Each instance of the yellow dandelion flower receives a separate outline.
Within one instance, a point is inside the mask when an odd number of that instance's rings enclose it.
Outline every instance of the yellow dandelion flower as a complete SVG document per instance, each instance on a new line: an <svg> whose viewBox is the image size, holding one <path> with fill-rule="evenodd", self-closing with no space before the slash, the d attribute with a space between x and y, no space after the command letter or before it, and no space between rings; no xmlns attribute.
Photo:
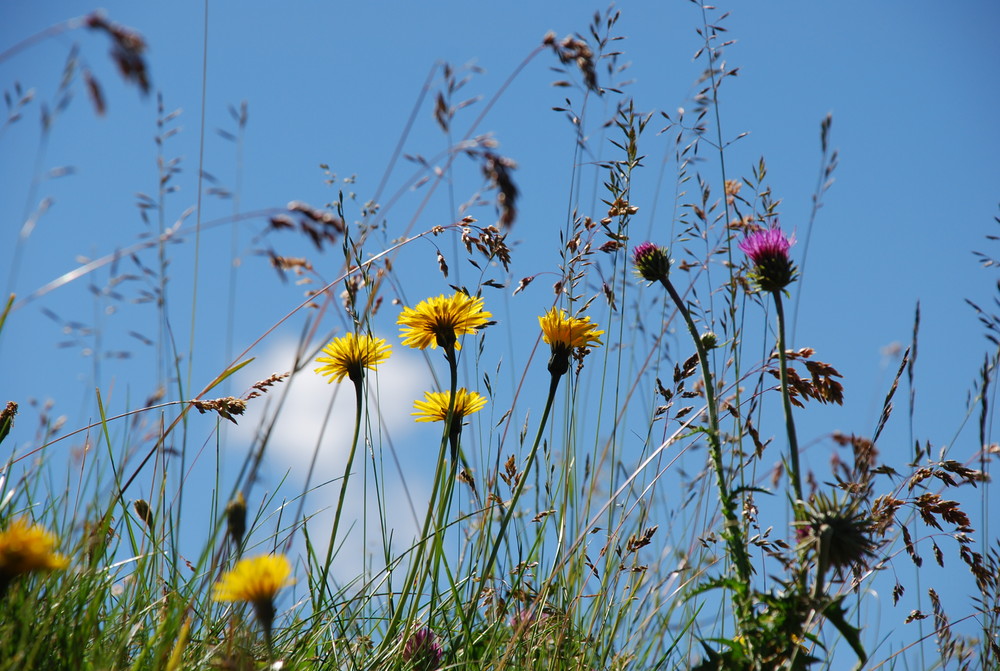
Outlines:
<svg viewBox="0 0 1000 671"><path fill-rule="evenodd" d="M538 318L543 332L543 340L554 348L559 347L569 350L577 348L603 344L598 336L604 335L604 331L597 330L597 325L590 322L590 316L582 318L569 317L562 309L553 308L543 316Z"/></svg>
<svg viewBox="0 0 1000 671"><path fill-rule="evenodd" d="M291 576L292 569L287 557L280 555L264 555L240 560L232 570L224 574L213 589L213 600L226 602L245 601L255 605L264 604L270 605L280 588L295 583Z"/></svg>
<svg viewBox="0 0 1000 671"><path fill-rule="evenodd" d="M448 413L450 398L450 392L425 392L425 399L415 401L414 406L418 411L410 414L416 416L415 421L422 422L445 421ZM456 393L454 408L454 417L459 420L480 410L486 405L487 400L476 392L470 392L463 388L459 388Z"/></svg>
<svg viewBox="0 0 1000 671"><path fill-rule="evenodd" d="M328 382L341 382L345 376L355 382L363 379L364 369L375 370L377 365L388 359L392 348L382 339L367 335L359 337L352 333L336 338L324 347L322 351L326 356L320 356L315 361L322 365L314 371L330 378Z"/></svg>
<svg viewBox="0 0 1000 671"><path fill-rule="evenodd" d="M5 582L16 576L30 572L62 569L69 565L69 560L55 552L58 542L55 536L42 527L32 524L24 519L18 519L11 522L7 529L0 533L0 582Z"/></svg>
<svg viewBox="0 0 1000 671"><path fill-rule="evenodd" d="M294 583L291 577L291 565L284 555L266 555L240 560L232 570L224 574L218 583L214 586L213 601L244 601L252 604L258 620L263 630L269 648L271 644L271 630L275 614L274 597L281 588Z"/></svg>
<svg viewBox="0 0 1000 671"><path fill-rule="evenodd" d="M554 376L558 377L566 373L569 367L569 358L574 349L603 344L598 336L604 335L604 331L598 330L597 325L591 322L589 316L582 318L568 317L564 310L553 308L538 319L543 333L543 341L551 345L551 357L547 368Z"/></svg>
<svg viewBox="0 0 1000 671"><path fill-rule="evenodd" d="M459 336L467 334L473 334L487 323L492 314L483 310L483 297L474 298L459 292L450 297L443 295L422 301L414 308L405 307L397 322L402 328L400 334L403 339L403 344L417 349L435 348L439 345L446 348L460 349Z"/></svg>

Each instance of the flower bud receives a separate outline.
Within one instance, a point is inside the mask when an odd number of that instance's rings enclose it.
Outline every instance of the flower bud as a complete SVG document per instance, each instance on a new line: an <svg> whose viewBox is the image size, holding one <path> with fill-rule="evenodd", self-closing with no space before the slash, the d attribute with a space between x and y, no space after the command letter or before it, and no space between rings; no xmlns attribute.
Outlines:
<svg viewBox="0 0 1000 671"><path fill-rule="evenodd" d="M633 249L633 262L636 274L646 280L652 282L662 281L667 279L669 273L670 263L669 254L667 249L656 245L650 242L645 242Z"/></svg>

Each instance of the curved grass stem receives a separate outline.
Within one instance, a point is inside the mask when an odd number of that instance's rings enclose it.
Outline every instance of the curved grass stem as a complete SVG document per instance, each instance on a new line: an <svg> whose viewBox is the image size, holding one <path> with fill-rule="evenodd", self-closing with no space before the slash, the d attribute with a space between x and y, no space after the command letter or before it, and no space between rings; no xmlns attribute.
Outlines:
<svg viewBox="0 0 1000 671"><path fill-rule="evenodd" d="M479 584L474 597L469 603L471 608L477 608L487 583L487 578L490 574L496 561L500 548L503 544L506 531L514 515L516 505L522 494L530 472L534 464L541 441L554 400L561 375L554 372L551 376L550 387L535 439L527 457L525 464L503 517L487 561L481 570Z"/></svg>
<svg viewBox="0 0 1000 671"><path fill-rule="evenodd" d="M735 567L739 581L749 589L752 570L741 524L737 516L734 499L728 485L723 461L716 392L705 346L683 299L666 276L659 280L670 296L684 320L697 350L705 391L708 420L709 455L716 482L725 525L724 536L728 553ZM747 591L736 600L738 620L743 621L750 616Z"/></svg>
<svg viewBox="0 0 1000 671"><path fill-rule="evenodd" d="M804 499L801 484L801 474L799 462L799 453L790 397L788 377L785 335L785 315L780 291L773 291L773 295L776 309L777 327L777 344L779 363L780 383L789 451L789 458L788 465L789 479L795 498L793 505L796 520L800 519Z"/></svg>

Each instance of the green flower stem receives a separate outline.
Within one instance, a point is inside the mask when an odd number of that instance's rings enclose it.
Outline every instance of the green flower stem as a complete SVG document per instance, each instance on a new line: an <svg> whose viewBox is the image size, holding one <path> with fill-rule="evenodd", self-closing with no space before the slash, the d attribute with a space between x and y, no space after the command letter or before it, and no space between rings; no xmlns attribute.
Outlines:
<svg viewBox="0 0 1000 671"><path fill-rule="evenodd" d="M431 570L429 565L425 563L425 549L427 541L433 536L434 547L437 548L442 530L440 519L442 512L441 508L447 509L446 501L450 501L454 479L444 469L446 452L451 444L451 426L454 420L454 410L457 392L457 361L453 346L444 346L444 353L449 365L450 379L450 401L442 436L434 479L434 484L428 504L427 511L421 533L412 550L412 556L401 596L412 595L416 597L408 601L404 597L394 610L383 641L391 642L395 636L403 617L404 611L407 611L407 621L413 621L420 604L419 595ZM451 473L455 468L454 460L452 460ZM445 491L444 496L438 497L441 491ZM427 558L427 562L431 561L433 555ZM438 521L434 518L438 512Z"/></svg>
<svg viewBox="0 0 1000 671"><path fill-rule="evenodd" d="M716 477L716 483L726 527L724 534L730 556L735 565L739 580L749 587L752 571L746 544L743 539L742 527L736 513L733 497L727 484L722 455L717 403L713 377L710 370L708 355L697 328L683 300L667 277L662 277L660 281L683 317L696 347L704 383L709 427L708 431L710 460ZM738 614L741 620L749 615L745 601L742 597L738 603L740 611Z"/></svg>
<svg viewBox="0 0 1000 671"><path fill-rule="evenodd" d="M454 410L457 399L457 358L453 347L449 347L444 350L449 365L451 393L449 399L449 405L442 437L442 456L444 443L448 442L451 458L450 467L443 483L443 494L437 503L438 507L433 539L432 553L428 559L434 565L427 570L433 573L431 584L432 603L438 603L437 591L441 564L446 562L444 555L444 537L453 494L457 470L462 418L455 416ZM430 615L430 621L433 621L433 610Z"/></svg>
<svg viewBox="0 0 1000 671"><path fill-rule="evenodd" d="M503 517L490 554L487 562L481 570L479 584L474 598L469 601L470 608L477 609L486 586L488 577L492 570L495 563L507 529L514 515L517 503L523 491L537 454L560 380L561 374L552 373L551 378L549 392L534 442L529 453L522 472Z"/></svg>
<svg viewBox="0 0 1000 671"><path fill-rule="evenodd" d="M780 385L784 411L789 450L788 474L795 498L793 505L796 520L800 520L804 501L801 483L801 474L799 462L799 453L790 397L787 369L787 361L785 335L785 318L780 290L773 293L776 310L778 334L777 346L779 358Z"/></svg>
<svg viewBox="0 0 1000 671"><path fill-rule="evenodd" d="M358 379L354 380L356 403L356 412L354 432L351 446L343 477L333 526L331 532L327 555L324 564L319 585L322 592L325 594L329 569L332 563L334 548L339 527L354 459L359 438L362 419L363 389L363 376Z"/></svg>

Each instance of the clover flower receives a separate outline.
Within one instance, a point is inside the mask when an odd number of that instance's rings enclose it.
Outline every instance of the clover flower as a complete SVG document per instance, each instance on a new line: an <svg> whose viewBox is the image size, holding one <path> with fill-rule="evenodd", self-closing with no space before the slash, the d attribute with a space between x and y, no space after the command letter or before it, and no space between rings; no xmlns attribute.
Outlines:
<svg viewBox="0 0 1000 671"><path fill-rule="evenodd" d="M669 254L667 249L656 245L651 242L644 242L633 249L633 264L637 275L648 281L653 282L665 280L669 276L670 263Z"/></svg>
<svg viewBox="0 0 1000 671"><path fill-rule="evenodd" d="M460 292L451 296L440 295L421 302L414 308L405 307L397 322L402 328L400 334L403 339L403 344L416 349L436 348L437 347L460 349L459 336L467 334L473 334L480 328L486 325L492 314L483 310L483 297L472 297Z"/></svg>
<svg viewBox="0 0 1000 671"><path fill-rule="evenodd" d="M433 671L439 668L443 658L443 651L436 634L427 627L423 627L410 636L405 642L402 653L402 659L413 671Z"/></svg>
<svg viewBox="0 0 1000 671"><path fill-rule="evenodd" d="M551 356L548 366L549 371L554 375L560 376L567 372L569 365L569 359L574 350L585 350L592 345L602 345L599 336L605 333L597 329L597 325L590 322L590 316L582 318L568 317L565 311L557 308L553 308L538 319L543 333L543 341L551 345Z"/></svg>
<svg viewBox="0 0 1000 671"><path fill-rule="evenodd" d="M348 333L343 336L336 338L322 348L325 356L317 357L316 362L322 364L315 372L330 378L328 382L341 382L345 376L355 383L361 381L364 376L364 369L375 370L377 365L385 361L390 355L391 347L382 339L367 335L359 337L352 333Z"/></svg>
<svg viewBox="0 0 1000 671"><path fill-rule="evenodd" d="M778 225L753 231L739 245L740 249L746 253L754 267L749 274L751 278L761 290L770 292L779 291L794 281L797 271L789 256L790 247L796 242L794 236L786 236Z"/></svg>
<svg viewBox="0 0 1000 671"><path fill-rule="evenodd" d="M54 552L58 542L55 536L39 525L34 525L24 519L16 519L11 522L7 528L0 533L0 595L4 592L12 579L26 573L64 569L70 563L67 558Z"/></svg>
<svg viewBox="0 0 1000 671"><path fill-rule="evenodd" d="M257 618L263 629L269 645L271 638L271 629L275 615L274 598L281 588L294 583L291 577L292 568L287 558L283 555L266 555L240 560L232 570L224 574L213 589L213 600L224 602L248 602L253 605Z"/></svg>
<svg viewBox="0 0 1000 671"><path fill-rule="evenodd" d="M415 400L414 406L418 412L410 413L416 417L415 422L446 421L450 402L450 392L425 392L425 400ZM463 388L459 388L456 394L453 413L455 419L459 420L480 410L486 405L487 400L475 391L470 392Z"/></svg>

